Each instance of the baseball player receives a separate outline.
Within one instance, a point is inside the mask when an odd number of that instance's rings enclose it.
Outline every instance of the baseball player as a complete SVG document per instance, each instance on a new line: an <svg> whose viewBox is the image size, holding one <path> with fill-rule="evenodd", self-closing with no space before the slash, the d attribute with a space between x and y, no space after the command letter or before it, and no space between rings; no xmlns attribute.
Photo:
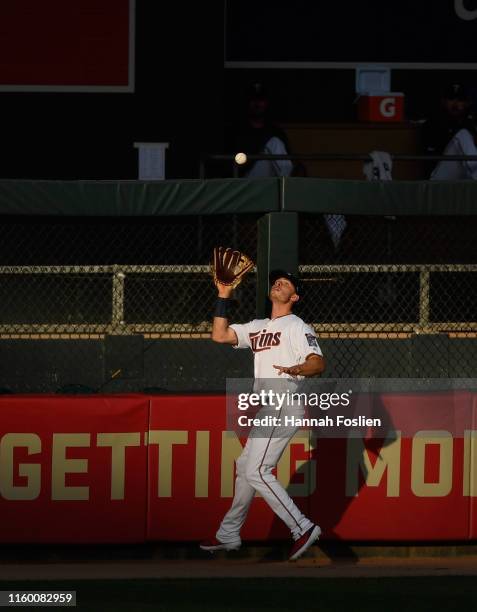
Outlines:
<svg viewBox="0 0 477 612"><path fill-rule="evenodd" d="M324 371L324 360L314 331L292 312L293 306L298 302L300 293L299 280L292 274L283 270L275 270L270 275L270 290L269 297L272 303L271 318L252 321L246 324L229 324L227 316L227 304L232 292L230 287L217 283L218 299L213 321L212 340L239 348L250 348L254 354L254 374L256 383L264 379L287 379L286 383L290 388L303 378L317 375ZM272 472L298 427L280 428L279 436L271 427L266 437L250 435L242 453L236 463L235 495L230 509L223 519L215 537L201 543L200 547L206 551L235 550L241 546L240 530L246 518L251 503L257 490L272 509L287 525L294 541L289 558L294 560L301 556L319 537L322 530L303 515Z"/></svg>

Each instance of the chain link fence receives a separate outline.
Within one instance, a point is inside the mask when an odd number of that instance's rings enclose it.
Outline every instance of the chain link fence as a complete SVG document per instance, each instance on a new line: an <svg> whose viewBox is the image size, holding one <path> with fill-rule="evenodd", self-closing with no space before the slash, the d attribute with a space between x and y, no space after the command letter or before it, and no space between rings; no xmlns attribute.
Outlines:
<svg viewBox="0 0 477 612"><path fill-rule="evenodd" d="M58 218L25 222L5 219L0 229L0 331L4 339L7 334L28 336L35 334L76 334L183 333L187 335L208 331L215 298L209 271L209 263L213 248L216 244L239 245L256 259L256 217L231 215L212 217L181 217L101 219L81 218L66 222ZM254 281L242 289L244 296L237 303L236 316L242 320L253 316L255 308Z"/></svg>
<svg viewBox="0 0 477 612"><path fill-rule="evenodd" d="M3 217L0 233L0 389L21 392L51 392L76 388L81 391L204 390L223 390L225 377L250 375L252 361L247 353L215 345L208 340L215 297L208 264L215 244L237 247L257 261L257 214L236 215L118 218ZM299 214L299 261L305 292L297 314L316 328L327 360L326 376L367 377L476 377L477 293L477 252L475 248L477 217L386 216ZM256 276L252 273L237 291L231 318L238 323L252 320L256 312Z"/></svg>
<svg viewBox="0 0 477 612"><path fill-rule="evenodd" d="M475 248L477 217L397 217L325 215L300 215L300 269L306 289L306 297L303 301L301 316L312 323L325 342L327 338L339 341L343 350L333 355L332 370L335 375L392 376L428 375L458 377L476 375L474 345L477 334L477 252Z"/></svg>
<svg viewBox="0 0 477 612"><path fill-rule="evenodd" d="M241 248L257 259L257 215L224 215L220 216L145 217L137 218L21 218L5 217L0 228L0 334L3 365L0 369L0 387L6 390L25 392L54 391L58 389L140 391L145 387L169 390L176 389L182 372L195 372L197 360L205 360L188 342L172 342L178 339L189 341L209 337L211 318L216 296L209 269L213 246L223 244ZM255 275L251 273L249 281L238 290L233 305L233 316L236 321L247 321L255 316L256 288ZM181 380L183 386L193 388L220 388L218 372L208 380ZM144 351L150 360L156 353L158 363L150 362L150 375L144 376ZM116 339L121 336L143 341L119 345ZM165 358L173 368L172 373L161 366ZM95 342L100 345L106 341L106 349L98 352ZM114 372L121 371L118 380L114 380Z"/></svg>

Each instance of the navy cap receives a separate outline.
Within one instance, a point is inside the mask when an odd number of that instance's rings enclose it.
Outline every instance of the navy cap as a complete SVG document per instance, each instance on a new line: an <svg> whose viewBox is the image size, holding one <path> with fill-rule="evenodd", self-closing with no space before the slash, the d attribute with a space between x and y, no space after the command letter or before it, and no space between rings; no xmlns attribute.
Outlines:
<svg viewBox="0 0 477 612"><path fill-rule="evenodd" d="M442 95L443 99L455 100L459 100L464 101L470 99L470 93L468 88L464 85L460 83L454 83L449 85L443 90Z"/></svg>
<svg viewBox="0 0 477 612"><path fill-rule="evenodd" d="M288 271L281 269L276 269L271 271L269 275L269 279L270 285L273 285L277 279L281 278L285 278L289 280L293 285L297 294L300 295L300 282L297 276Z"/></svg>
<svg viewBox="0 0 477 612"><path fill-rule="evenodd" d="M246 95L248 99L252 100L253 99L265 99L269 97L269 93L267 87L263 82L259 81L255 81L250 83L246 91Z"/></svg>

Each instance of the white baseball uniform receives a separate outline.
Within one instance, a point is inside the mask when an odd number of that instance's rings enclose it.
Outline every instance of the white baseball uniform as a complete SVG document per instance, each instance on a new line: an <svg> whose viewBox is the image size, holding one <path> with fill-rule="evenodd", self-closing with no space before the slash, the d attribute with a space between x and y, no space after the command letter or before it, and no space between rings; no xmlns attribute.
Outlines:
<svg viewBox="0 0 477 612"><path fill-rule="evenodd" d="M283 176L290 176L293 169L293 163L289 160L257 160L246 174L246 178L257 178ZM274 136L268 140L261 152L268 155L289 155L284 142L278 136Z"/></svg>
<svg viewBox="0 0 477 612"><path fill-rule="evenodd" d="M272 472L298 427L280 428L279 435L270 427L271 434L266 437L256 437L251 434L236 464L235 495L230 509L225 516L215 536L221 542L229 544L241 544L240 531L256 491L262 496L271 508L288 526L295 541L314 525L298 508ZM284 378L291 393L296 390L298 377L292 377L287 374L279 375L279 371L272 366L277 365L288 367L303 363L310 354L322 355L315 333L303 320L292 314L273 319L254 320L244 325L235 324L230 325L237 335L238 343L235 348L250 348L254 354L255 391L261 380ZM304 413L303 407L294 407L293 414L300 416ZM277 413L277 417L283 417L283 408Z"/></svg>
<svg viewBox="0 0 477 612"><path fill-rule="evenodd" d="M477 180L477 161L461 160L459 161L440 161L436 166L430 177L431 180ZM461 129L455 134L446 147L443 154L446 155L477 155L477 148L472 135L467 129Z"/></svg>

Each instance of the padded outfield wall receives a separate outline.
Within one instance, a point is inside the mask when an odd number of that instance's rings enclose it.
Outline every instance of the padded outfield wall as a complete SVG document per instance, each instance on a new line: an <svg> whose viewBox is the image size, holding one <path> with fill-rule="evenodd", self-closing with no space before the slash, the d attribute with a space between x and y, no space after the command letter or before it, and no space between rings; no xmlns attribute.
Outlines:
<svg viewBox="0 0 477 612"><path fill-rule="evenodd" d="M211 395L195 396L100 395L92 396L24 396L0 397L0 543L89 543L163 541L194 542L214 532L233 497L234 463L245 441L226 428L224 396ZM277 476L303 511L323 528L323 539L353 541L468 541L477 539L477 486L475 393L462 392L454 395L452 405L462 410L459 428L448 428L454 419L445 393L414 397L416 411L425 407L435 413L430 422L433 431L404 429L404 422L396 421L394 434L383 440L317 438L308 430L301 430L294 436L278 464ZM272 513L262 498L254 499L242 536L244 540L289 539L286 527ZM398 416L411 399L395 394L381 394L380 402L388 412Z"/></svg>

